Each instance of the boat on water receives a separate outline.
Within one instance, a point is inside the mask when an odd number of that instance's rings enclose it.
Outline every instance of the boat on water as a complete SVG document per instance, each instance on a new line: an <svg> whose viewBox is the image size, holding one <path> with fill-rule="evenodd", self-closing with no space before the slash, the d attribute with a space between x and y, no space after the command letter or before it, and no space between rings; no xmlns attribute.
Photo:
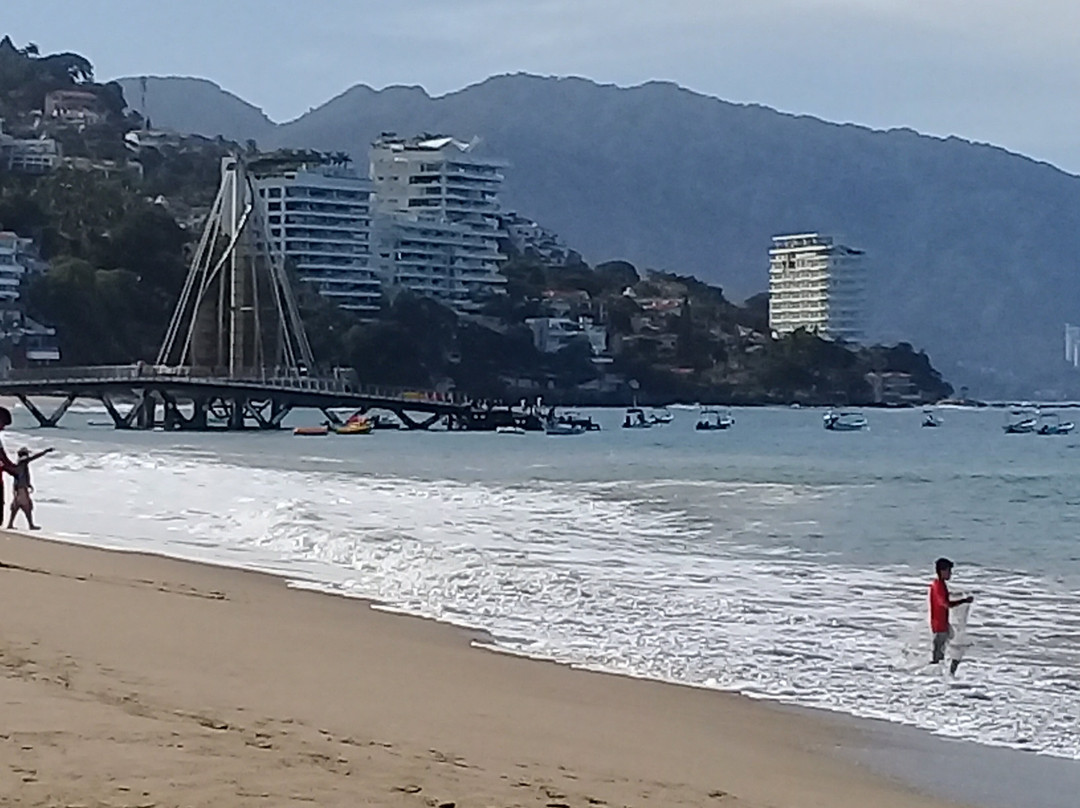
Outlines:
<svg viewBox="0 0 1080 808"><path fill-rule="evenodd" d="M380 414L369 415L368 420L374 430L401 430L402 424L392 417Z"/></svg>
<svg viewBox="0 0 1080 808"><path fill-rule="evenodd" d="M1072 432L1075 428L1075 424L1070 421L1062 421L1059 415L1054 412L1040 413L1040 421L1037 430L1037 434L1042 435L1066 435Z"/></svg>
<svg viewBox="0 0 1080 808"><path fill-rule="evenodd" d="M585 416L575 411L569 411L555 417L555 421L560 424L583 427L583 431L600 431L601 427L589 416Z"/></svg>
<svg viewBox="0 0 1080 808"><path fill-rule="evenodd" d="M319 426L298 426L293 431L293 436L325 436L329 434L329 427L325 425Z"/></svg>
<svg viewBox="0 0 1080 808"><path fill-rule="evenodd" d="M500 426L495 429L496 434L521 435L526 434L526 430L520 426L510 425L503 425L505 426Z"/></svg>
<svg viewBox="0 0 1080 808"><path fill-rule="evenodd" d="M1024 408L1012 409L1008 414L1006 423L1003 427L1003 431L1007 434L1032 434L1036 432L1039 427L1039 417L1035 410Z"/></svg>
<svg viewBox="0 0 1080 808"><path fill-rule="evenodd" d="M672 423L674 419L673 415L667 407L652 408L649 414L649 419L653 425L664 425Z"/></svg>
<svg viewBox="0 0 1080 808"><path fill-rule="evenodd" d="M830 410L823 415L823 425L826 430L847 432L858 431L868 428L869 424L867 418L862 413L851 411L842 411L838 412Z"/></svg>
<svg viewBox="0 0 1080 808"><path fill-rule="evenodd" d="M548 436L564 436L579 435L583 434L587 431L585 427L579 424L562 423L554 420L550 420L545 425L545 431Z"/></svg>
<svg viewBox="0 0 1080 808"><path fill-rule="evenodd" d="M630 429L640 429L651 428L655 424L646 416L645 411L638 407L632 407L627 409L621 428Z"/></svg>
<svg viewBox="0 0 1080 808"><path fill-rule="evenodd" d="M373 424L366 420L361 419L353 421L351 420L341 425L334 428L335 434L342 435L369 435L373 430Z"/></svg>
<svg viewBox="0 0 1080 808"><path fill-rule="evenodd" d="M730 411L722 411L716 408L705 408L700 409L699 418L694 429L701 431L719 431L726 430L734 426L735 420Z"/></svg>
<svg viewBox="0 0 1080 808"><path fill-rule="evenodd" d="M922 427L927 428L935 428L943 425L943 421L941 417L936 414L933 410L927 409L923 411L923 416Z"/></svg>

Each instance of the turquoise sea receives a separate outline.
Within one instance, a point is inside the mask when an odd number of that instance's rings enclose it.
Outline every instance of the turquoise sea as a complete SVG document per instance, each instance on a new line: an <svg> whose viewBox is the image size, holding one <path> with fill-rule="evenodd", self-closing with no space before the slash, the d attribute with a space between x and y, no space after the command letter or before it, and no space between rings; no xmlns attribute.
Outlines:
<svg viewBox="0 0 1080 808"><path fill-rule="evenodd" d="M143 550L278 573L301 585L375 599L392 608L483 629L496 649L638 676L670 680L922 727L942 735L1080 760L1080 437L1006 436L1001 410L943 410L943 427L923 430L919 411L869 411L870 430L843 434L824 431L821 411L809 409L736 409L736 426L727 432L698 433L695 410L676 410L674 423L648 430L621 430L622 411L593 411L604 431L575 436L379 432L369 436L297 438L287 432L231 434L124 433L96 425L106 419L93 408L75 409L60 430L36 430L22 411L5 437L6 447L55 445L59 451L34 468L39 515L47 533L84 543ZM939 554L956 560L953 588L974 595L968 654L954 682L930 665L925 592Z"/></svg>

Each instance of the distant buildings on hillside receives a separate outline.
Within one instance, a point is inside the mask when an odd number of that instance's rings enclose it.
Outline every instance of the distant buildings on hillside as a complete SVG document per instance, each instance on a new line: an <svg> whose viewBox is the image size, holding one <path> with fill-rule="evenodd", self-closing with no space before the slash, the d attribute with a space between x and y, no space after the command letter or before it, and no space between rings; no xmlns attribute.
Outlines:
<svg viewBox="0 0 1080 808"><path fill-rule="evenodd" d="M30 272L43 271L45 265L39 259L36 247L32 239L21 237L12 232L0 231L0 373L13 366L59 361L60 356L55 329L38 323L25 315L21 306L21 283Z"/></svg>
<svg viewBox="0 0 1080 808"><path fill-rule="evenodd" d="M267 225L269 244L295 266L301 278L344 307L363 317L375 317L382 297L406 290L438 300L461 312L477 312L485 298L502 293L507 279L498 270L503 258L498 246L505 233L501 226L498 196L506 163L474 154L475 142L467 143L447 136L407 138L384 134L371 147L368 177L363 177L344 160L321 161L317 156L260 160L256 183Z"/></svg>
<svg viewBox="0 0 1080 808"><path fill-rule="evenodd" d="M780 335L802 329L828 339L835 339L858 343L865 339L865 305L866 287L863 251L835 243L831 237L815 233L773 236L770 252L769 285L769 327Z"/></svg>
<svg viewBox="0 0 1080 808"><path fill-rule="evenodd" d="M5 132L2 118L0 121L0 166L13 173L24 174L45 174L60 163L60 152L56 141L51 138L17 138Z"/></svg>
<svg viewBox="0 0 1080 808"><path fill-rule="evenodd" d="M386 134L373 143L370 155L370 177L374 189L376 266L388 290L408 289L440 300L461 311L476 310L484 298L502 292L507 279L498 271L502 258L498 243L504 235L500 225L498 196L503 180L504 161L481 157L474 153L476 141L467 143L447 136L407 138Z"/></svg>
<svg viewBox="0 0 1080 808"><path fill-rule="evenodd" d="M371 184L346 165L331 165L309 162L282 166L278 171L256 176L254 183L264 211L270 248L291 260L300 278L345 309L370 318L379 312L382 290L380 281L371 265Z"/></svg>

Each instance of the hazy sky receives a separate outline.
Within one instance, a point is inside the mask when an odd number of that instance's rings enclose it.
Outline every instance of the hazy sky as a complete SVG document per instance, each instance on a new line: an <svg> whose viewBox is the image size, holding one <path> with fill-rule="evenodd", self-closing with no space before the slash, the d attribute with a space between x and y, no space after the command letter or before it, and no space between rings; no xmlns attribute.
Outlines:
<svg viewBox="0 0 1080 808"><path fill-rule="evenodd" d="M493 74L518 71L583 77L625 85L663 78L726 100L761 103L786 111L883 128L903 125L928 133L991 142L1080 173L1080 3L1069 0L669 0L218 0L0 0L0 27L20 44L33 40L46 52L71 49L91 58L101 79L140 74L205 76L265 110L275 121L293 118L355 84L421 84L433 95L455 90Z"/></svg>

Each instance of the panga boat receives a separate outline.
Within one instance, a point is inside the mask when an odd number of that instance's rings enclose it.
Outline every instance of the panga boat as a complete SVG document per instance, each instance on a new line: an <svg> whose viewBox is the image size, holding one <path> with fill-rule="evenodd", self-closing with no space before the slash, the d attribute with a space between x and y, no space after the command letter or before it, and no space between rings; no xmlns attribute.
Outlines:
<svg viewBox="0 0 1080 808"><path fill-rule="evenodd" d="M650 420L653 425L664 425L672 423L674 419L673 415L667 407L661 407L659 408L653 408L650 414Z"/></svg>
<svg viewBox="0 0 1080 808"><path fill-rule="evenodd" d="M1037 415L1031 409L1015 409L1010 411L1006 424L1002 427L1006 434L1034 434L1039 427Z"/></svg>
<svg viewBox="0 0 1080 808"><path fill-rule="evenodd" d="M372 432L374 425L368 420L361 417L352 417L343 424L334 429L335 433L339 435L366 435Z"/></svg>
<svg viewBox="0 0 1080 808"><path fill-rule="evenodd" d="M570 423L553 418L549 418L545 424L545 431L547 435L554 436L561 436L580 435L585 433L587 429L583 424L577 423Z"/></svg>
<svg viewBox="0 0 1080 808"><path fill-rule="evenodd" d="M1041 421L1036 432L1040 435L1066 435L1072 432L1076 425L1070 421L1062 421L1057 413L1042 413L1039 420Z"/></svg>
<svg viewBox="0 0 1080 808"><path fill-rule="evenodd" d="M569 411L563 414L555 416L556 423L582 427L584 431L598 431L602 428L589 416L585 416L575 411Z"/></svg>
<svg viewBox="0 0 1080 808"><path fill-rule="evenodd" d="M321 426L298 426L293 431L294 436L326 436L329 432L329 427L323 425Z"/></svg>
<svg viewBox="0 0 1080 808"><path fill-rule="evenodd" d="M924 417L922 423L922 427L933 428L942 426L943 422L941 418L932 410L926 409L923 413Z"/></svg>
<svg viewBox="0 0 1080 808"><path fill-rule="evenodd" d="M622 427L629 429L640 429L649 428L654 425L652 421L646 417L645 413L641 408L635 407L627 408Z"/></svg>
<svg viewBox="0 0 1080 808"><path fill-rule="evenodd" d="M714 408L702 408L699 415L699 419L694 428L700 431L711 431L726 430L734 426L735 420L730 411L722 412L718 409Z"/></svg>
<svg viewBox="0 0 1080 808"><path fill-rule="evenodd" d="M825 429L831 431L859 431L868 427L868 420L862 413L846 411L837 412L830 410L823 415L823 424Z"/></svg>
<svg viewBox="0 0 1080 808"><path fill-rule="evenodd" d="M512 425L504 425L496 428L495 431L498 434L522 435L526 434L526 430L520 426Z"/></svg>

